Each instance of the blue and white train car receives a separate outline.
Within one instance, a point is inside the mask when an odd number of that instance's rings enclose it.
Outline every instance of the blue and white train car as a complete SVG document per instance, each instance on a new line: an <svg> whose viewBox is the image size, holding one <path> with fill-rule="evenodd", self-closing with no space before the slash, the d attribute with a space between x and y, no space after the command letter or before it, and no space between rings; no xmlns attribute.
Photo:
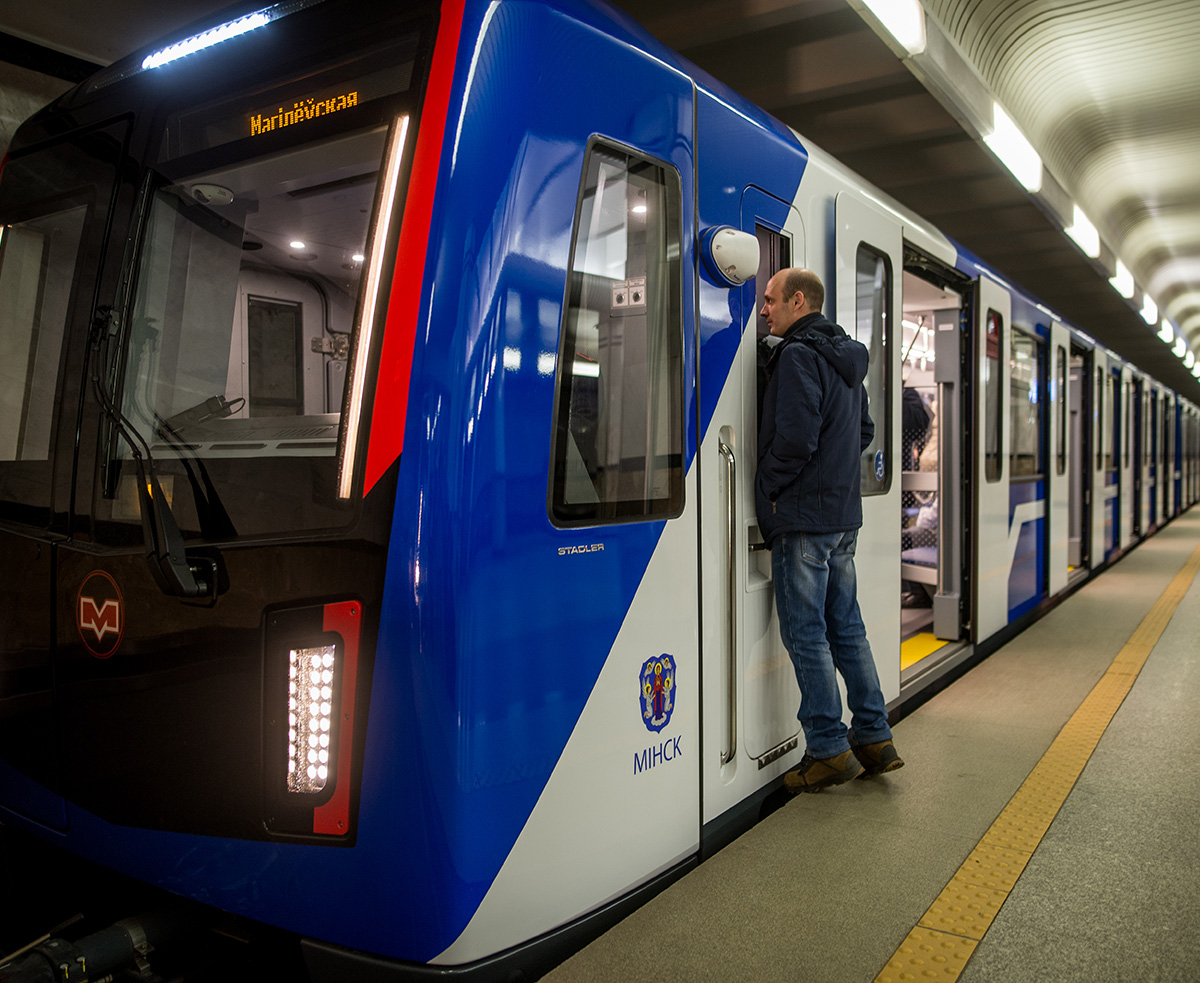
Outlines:
<svg viewBox="0 0 1200 983"><path fill-rule="evenodd" d="M898 709L1029 621L1053 599L1195 500L1196 411L788 129L657 44L623 15L585 0L452 0L404 5L290 0L260 9L246 5L107 69L26 122L11 143L0 177L0 543L0 812L8 835L28 836L244 924L277 926L298 940L313 979L453 972L481 979L540 967L737 835L803 752L796 684L774 620L770 563L754 515L761 289L775 269L807 264L827 283L826 312L868 346L875 441L862 458L865 523L859 545L860 597L886 697ZM904 388L919 395L920 434L904 433Z"/></svg>

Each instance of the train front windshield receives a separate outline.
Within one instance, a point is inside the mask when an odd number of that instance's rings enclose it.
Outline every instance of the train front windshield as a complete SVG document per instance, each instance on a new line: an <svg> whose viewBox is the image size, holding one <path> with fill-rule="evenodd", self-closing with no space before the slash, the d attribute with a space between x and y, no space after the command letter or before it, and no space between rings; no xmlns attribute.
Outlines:
<svg viewBox="0 0 1200 983"><path fill-rule="evenodd" d="M121 414L149 447L165 492L183 530L203 533L207 476L239 535L342 525L336 487L339 427L372 210L387 133L386 127L373 129L200 173L156 177L142 236L136 284L123 354ZM124 438L119 443L113 519L137 505L134 447Z"/></svg>
<svg viewBox="0 0 1200 983"><path fill-rule="evenodd" d="M379 215L400 209L390 194L408 122L403 95L411 86L416 40L409 36L333 73L175 112L166 120L159 156L144 180L136 254L128 267L129 287L105 353L110 384L97 393L112 419L100 450L104 473L94 504L97 519L136 538L142 506L140 487L151 463L176 522L189 539L217 540L343 528L355 517L346 482L346 447L357 435L343 431L343 412L356 361L369 270L387 246Z"/></svg>

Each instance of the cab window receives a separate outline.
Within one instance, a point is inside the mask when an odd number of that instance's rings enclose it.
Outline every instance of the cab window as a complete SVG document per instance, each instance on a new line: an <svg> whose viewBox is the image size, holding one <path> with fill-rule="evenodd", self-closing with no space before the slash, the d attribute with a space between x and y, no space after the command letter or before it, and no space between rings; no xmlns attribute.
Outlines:
<svg viewBox="0 0 1200 983"><path fill-rule="evenodd" d="M575 233L558 356L556 404L549 503L551 517L559 525L580 525L669 517L680 513L683 503L682 312L680 228L681 196L679 176L667 165L597 142L588 151L576 216Z"/></svg>

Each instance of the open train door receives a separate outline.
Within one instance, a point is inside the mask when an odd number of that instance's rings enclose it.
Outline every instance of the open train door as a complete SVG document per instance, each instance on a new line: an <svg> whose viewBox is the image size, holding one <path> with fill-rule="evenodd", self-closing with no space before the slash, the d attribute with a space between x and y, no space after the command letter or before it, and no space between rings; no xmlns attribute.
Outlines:
<svg viewBox="0 0 1200 983"><path fill-rule="evenodd" d="M875 658L885 700L897 698L900 685L900 476L898 452L901 390L898 367L901 355L899 341L903 263L901 224L875 206L847 191L835 197L835 237L836 271L834 320L868 348L870 357L866 386L876 435L862 456L863 525L857 548L858 599Z"/></svg>
<svg viewBox="0 0 1200 983"><path fill-rule="evenodd" d="M1049 400L1050 453L1047 464L1048 478L1048 593L1052 598L1067 586L1069 566L1071 463L1069 412L1070 400L1070 338L1068 329L1057 321L1052 321L1050 331L1050 373Z"/></svg>
<svg viewBox="0 0 1200 983"><path fill-rule="evenodd" d="M1008 384L1007 357L1011 316L1011 296L1006 289L985 275L978 280L975 298L975 345L973 359L974 392L973 449L974 526L972 567L975 572L973 598L973 637L978 643L1008 624L1009 574L1014 551L1010 546L1009 446L1010 393Z"/></svg>

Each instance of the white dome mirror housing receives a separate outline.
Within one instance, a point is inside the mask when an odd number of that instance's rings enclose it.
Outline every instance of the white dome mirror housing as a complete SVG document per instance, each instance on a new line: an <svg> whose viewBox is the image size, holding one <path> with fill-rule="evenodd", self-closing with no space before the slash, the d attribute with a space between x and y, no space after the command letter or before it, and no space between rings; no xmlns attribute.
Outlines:
<svg viewBox="0 0 1200 983"><path fill-rule="evenodd" d="M718 226L705 230L701 236L701 253L706 269L718 285L729 287L740 286L757 274L760 255L759 243L755 235L728 226Z"/></svg>

